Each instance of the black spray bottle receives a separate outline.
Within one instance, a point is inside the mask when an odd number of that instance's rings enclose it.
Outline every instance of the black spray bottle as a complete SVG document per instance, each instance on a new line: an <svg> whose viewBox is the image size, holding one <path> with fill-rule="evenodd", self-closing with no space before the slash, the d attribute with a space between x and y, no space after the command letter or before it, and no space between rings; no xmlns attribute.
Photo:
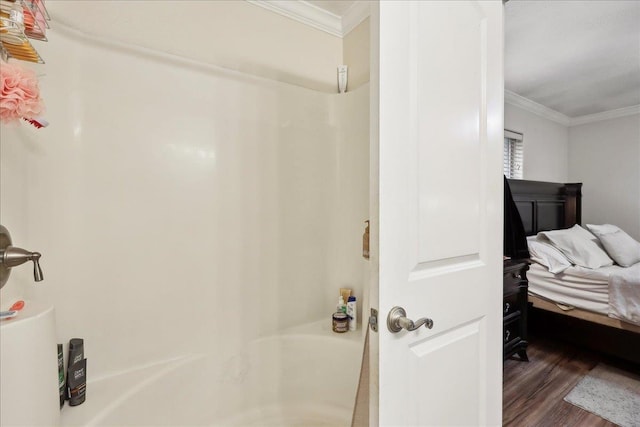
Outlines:
<svg viewBox="0 0 640 427"><path fill-rule="evenodd" d="M84 357L84 350L83 339L77 338L72 338L69 343L69 361L67 371L67 397L70 406L75 406L84 402L86 395L86 360Z"/></svg>

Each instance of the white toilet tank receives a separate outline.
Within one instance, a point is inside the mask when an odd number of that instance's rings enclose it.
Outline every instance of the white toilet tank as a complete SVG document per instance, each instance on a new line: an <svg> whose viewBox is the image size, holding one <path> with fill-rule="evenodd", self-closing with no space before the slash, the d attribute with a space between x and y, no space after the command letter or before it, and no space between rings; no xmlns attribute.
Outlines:
<svg viewBox="0 0 640 427"><path fill-rule="evenodd" d="M54 310L53 306L26 301L24 308L14 318L0 320L0 426L58 426L60 422L56 331Z"/></svg>

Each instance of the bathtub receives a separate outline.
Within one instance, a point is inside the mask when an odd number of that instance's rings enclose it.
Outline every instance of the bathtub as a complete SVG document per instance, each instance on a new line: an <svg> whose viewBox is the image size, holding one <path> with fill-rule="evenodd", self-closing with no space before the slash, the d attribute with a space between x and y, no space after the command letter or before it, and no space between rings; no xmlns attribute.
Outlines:
<svg viewBox="0 0 640 427"><path fill-rule="evenodd" d="M338 334L331 332L330 321L323 320L285 331L280 334L255 340L240 350L226 355L188 355L169 361L89 382L86 402L76 407L64 406L61 419L64 426L350 426L359 377L363 343L361 331Z"/></svg>

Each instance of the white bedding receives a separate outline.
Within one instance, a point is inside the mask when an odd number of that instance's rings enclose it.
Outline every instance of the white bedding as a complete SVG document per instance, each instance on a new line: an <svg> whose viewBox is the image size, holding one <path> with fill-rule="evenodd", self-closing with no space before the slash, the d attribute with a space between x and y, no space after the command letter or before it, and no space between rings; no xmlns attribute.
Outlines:
<svg viewBox="0 0 640 427"><path fill-rule="evenodd" d="M574 307L605 315L609 315L608 292L608 286L607 277L591 277L587 278L571 274L575 267L568 268L561 274L552 274L545 266L533 261L527 274L529 285L529 293L570 308Z"/></svg>
<svg viewBox="0 0 640 427"><path fill-rule="evenodd" d="M640 244L616 226L609 224L588 226L595 235L576 224L571 228L538 232L536 237L527 237L531 257L538 267L532 267L529 274L530 292L534 294L554 302L599 313L640 326L640 257ZM614 257L618 264L614 264L610 256ZM610 241L606 239L603 237L611 237Z"/></svg>
<svg viewBox="0 0 640 427"><path fill-rule="evenodd" d="M616 265L594 269L590 269L578 266L568 267L562 274L551 274L546 267L534 261L527 275L530 293L560 304L607 315L633 324L640 325L640 263L624 268Z"/></svg>
<svg viewBox="0 0 640 427"><path fill-rule="evenodd" d="M610 316L639 325L640 325L640 263L636 263L630 267L624 269L624 271L611 274L609 278L609 304L611 308Z"/></svg>

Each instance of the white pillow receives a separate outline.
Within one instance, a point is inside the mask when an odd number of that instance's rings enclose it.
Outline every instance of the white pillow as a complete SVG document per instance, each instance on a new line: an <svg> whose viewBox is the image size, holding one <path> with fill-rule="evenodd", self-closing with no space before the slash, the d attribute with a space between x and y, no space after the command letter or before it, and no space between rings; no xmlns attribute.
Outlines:
<svg viewBox="0 0 640 427"><path fill-rule="evenodd" d="M567 268L572 266L571 262L558 250L549 244L536 240L535 236L527 237L528 246L531 258L545 266L546 266L551 273L556 274L563 272Z"/></svg>
<svg viewBox="0 0 640 427"><path fill-rule="evenodd" d="M576 265L592 269L613 265L613 261L604 250L599 247L596 243L593 235L583 228L576 224L570 229L557 230L542 232L538 233L538 240L549 243L562 252L567 257L569 261Z"/></svg>
<svg viewBox="0 0 640 427"><path fill-rule="evenodd" d="M640 262L640 243L616 226L608 224L600 225L595 225L587 224L587 226L598 238L611 258L619 265L623 267L629 267L634 264Z"/></svg>
<svg viewBox="0 0 640 427"><path fill-rule="evenodd" d="M606 234L613 233L622 229L614 225L609 224L595 225L591 224L587 224L586 226L592 234L593 233L597 238L598 234Z"/></svg>

